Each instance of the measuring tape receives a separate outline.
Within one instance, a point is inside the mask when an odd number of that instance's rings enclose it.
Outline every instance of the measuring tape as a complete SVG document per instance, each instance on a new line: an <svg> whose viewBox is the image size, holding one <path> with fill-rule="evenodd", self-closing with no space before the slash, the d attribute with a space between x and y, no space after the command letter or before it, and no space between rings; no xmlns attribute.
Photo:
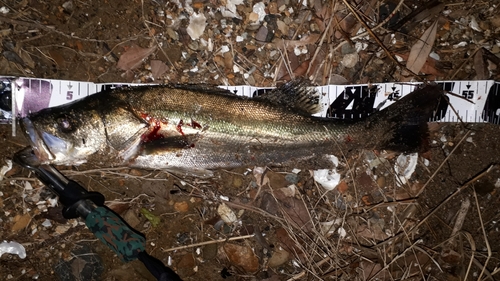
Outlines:
<svg viewBox="0 0 500 281"><path fill-rule="evenodd" d="M123 86L142 86L151 84L98 83L77 81L31 78L5 77L0 76L0 123L12 123L15 134L15 118L25 116L31 112L35 112L44 108L56 106L68 103L105 90ZM347 119L355 119L364 118L376 109L383 109L414 90L420 83L389 83L347 85L329 85L316 87L321 96L323 110L315 115L321 117ZM449 103L442 105L431 121L447 122L500 123L500 83L492 80L483 80L479 81L446 81L436 82L446 91L452 92L457 96L449 95ZM241 96L254 97L271 89L251 86L219 86Z"/></svg>

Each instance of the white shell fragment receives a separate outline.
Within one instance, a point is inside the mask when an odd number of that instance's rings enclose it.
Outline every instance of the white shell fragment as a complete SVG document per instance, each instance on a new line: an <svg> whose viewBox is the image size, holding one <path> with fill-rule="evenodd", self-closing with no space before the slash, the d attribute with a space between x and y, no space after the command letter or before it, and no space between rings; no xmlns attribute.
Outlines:
<svg viewBox="0 0 500 281"><path fill-rule="evenodd" d="M483 31L479 26L478 22L476 20L473 16L471 16L471 20L469 24L470 27L474 30L479 32L483 32Z"/></svg>
<svg viewBox="0 0 500 281"><path fill-rule="evenodd" d="M406 155L402 154L397 158L394 169L395 169L397 175L402 183L402 184L406 184L407 180L410 179L416 168L416 167L418 160L418 153L411 153L413 154Z"/></svg>
<svg viewBox="0 0 500 281"><path fill-rule="evenodd" d="M49 219L47 219L42 223L42 227L43 226L47 228L52 226L52 225Z"/></svg>
<svg viewBox="0 0 500 281"><path fill-rule="evenodd" d="M456 48L454 49L467 46L467 42L463 41L460 42L460 43L453 45L453 48Z"/></svg>
<svg viewBox="0 0 500 281"><path fill-rule="evenodd" d="M234 18L236 18L241 19L241 18L240 14L239 16L236 10L236 6L239 5L243 4L243 0L227 0L226 5L226 7L220 7L220 10L223 17Z"/></svg>
<svg viewBox="0 0 500 281"><path fill-rule="evenodd" d="M340 174L338 174L336 170L320 169L313 172L314 176L314 180L321 185L327 190L332 190L339 184L340 180Z"/></svg>
<svg viewBox="0 0 500 281"><path fill-rule="evenodd" d="M200 38L204 31L206 26L206 18L204 14L203 13L197 14L199 13L193 13L190 17L190 21L188 26L186 30L188 34L191 38L192 40L196 40Z"/></svg>
<svg viewBox="0 0 500 281"><path fill-rule="evenodd" d="M337 218L337 219L329 221L324 222L320 222L320 226L321 232L323 235L332 234L335 230L337 225L341 225L343 221L343 219L341 218Z"/></svg>
<svg viewBox="0 0 500 281"><path fill-rule="evenodd" d="M313 173L314 180L321 185L327 190L332 190L339 184L341 176L340 175L337 171L336 168L338 166L339 162L337 157L333 155L328 155L329 160L332 162L335 167L333 170L325 169L314 170Z"/></svg>
<svg viewBox="0 0 500 281"><path fill-rule="evenodd" d="M258 21L256 22L260 22L263 21L266 15L265 8L266 8L264 3L263 2L259 2L259 3L254 4L253 8L253 12L258 15Z"/></svg>
<svg viewBox="0 0 500 281"><path fill-rule="evenodd" d="M342 227L340 227L337 232L338 232L338 233L340 237L340 238L344 238L348 235L347 234L346 230Z"/></svg>
<svg viewBox="0 0 500 281"><path fill-rule="evenodd" d="M217 212L223 221L228 224L232 224L236 222L237 221L237 217L233 210L228 207L225 203L223 203L218 207Z"/></svg>
<svg viewBox="0 0 500 281"><path fill-rule="evenodd" d="M222 45L224 46L221 46L220 52L223 54L229 51L230 50L228 46L226 45Z"/></svg>
<svg viewBox="0 0 500 281"><path fill-rule="evenodd" d="M5 160L5 161L7 165L3 166L2 167L0 170L0 181L4 179L3 178L7 172L11 170L12 168L12 161L10 160Z"/></svg>
<svg viewBox="0 0 500 281"><path fill-rule="evenodd" d="M11 254L15 254L19 256L22 259L26 258L26 252L24 246L23 246L17 242L12 241L10 242L5 241L1 243L0 244L0 257L5 253Z"/></svg>

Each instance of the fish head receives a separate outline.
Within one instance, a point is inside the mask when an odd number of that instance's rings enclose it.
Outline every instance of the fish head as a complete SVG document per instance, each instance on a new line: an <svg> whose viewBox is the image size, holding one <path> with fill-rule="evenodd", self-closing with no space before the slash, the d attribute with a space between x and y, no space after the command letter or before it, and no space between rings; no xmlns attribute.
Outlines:
<svg viewBox="0 0 500 281"><path fill-rule="evenodd" d="M45 164L70 165L78 165L86 162L86 159L104 146L106 142L104 135L105 130L99 112L88 108L68 107L58 107L54 108L47 108L21 119L20 123L24 133L30 142L34 153L41 162Z"/></svg>

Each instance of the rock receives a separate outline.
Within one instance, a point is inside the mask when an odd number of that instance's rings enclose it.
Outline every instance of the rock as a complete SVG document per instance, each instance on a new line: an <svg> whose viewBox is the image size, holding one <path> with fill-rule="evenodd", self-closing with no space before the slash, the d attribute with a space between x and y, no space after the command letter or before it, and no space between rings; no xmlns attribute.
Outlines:
<svg viewBox="0 0 500 281"><path fill-rule="evenodd" d="M260 206L261 209L273 215L274 215L278 214L279 208L276 199L270 193L266 192L262 195L262 198Z"/></svg>
<svg viewBox="0 0 500 281"><path fill-rule="evenodd" d="M243 180L241 176L235 175L234 174L232 181L234 187L237 188L241 188L243 184Z"/></svg>
<svg viewBox="0 0 500 281"><path fill-rule="evenodd" d="M223 221L228 224L231 224L237 221L237 217L233 210L226 205L226 204L223 203L218 207L217 212Z"/></svg>
<svg viewBox="0 0 500 281"><path fill-rule="evenodd" d="M386 185L386 178L382 176L378 178L377 181L377 186L380 188L384 188Z"/></svg>
<svg viewBox="0 0 500 281"><path fill-rule="evenodd" d="M55 234L60 235L65 233L72 227L69 225L58 225L57 227L56 225L55 231L54 229Z"/></svg>
<svg viewBox="0 0 500 281"><path fill-rule="evenodd" d="M246 246L242 246L235 244L228 244L223 245L223 250L227 257L230 263L234 266L248 273L255 273L259 268L259 260L250 247Z"/></svg>
<svg viewBox="0 0 500 281"><path fill-rule="evenodd" d="M101 274L104 272L104 265L100 256L92 250L90 246L84 243L85 244L77 244L72 253L73 258L68 261L62 261L54 267L54 272L57 277L53 279L65 281L82 280L95 281L102 280Z"/></svg>
<svg viewBox="0 0 500 281"><path fill-rule="evenodd" d="M262 42L267 42L266 40L268 36L269 31L267 27L263 25L258 29L258 31L256 33L255 38L257 41Z"/></svg>
<svg viewBox="0 0 500 281"><path fill-rule="evenodd" d="M179 212L187 212L189 210L189 206L188 202L184 201L180 201L182 202L178 202L174 203L174 209Z"/></svg>
<svg viewBox="0 0 500 281"><path fill-rule="evenodd" d="M178 272L180 276L190 276L194 274L195 273L194 268L196 265L195 259L193 255L194 254L188 253L183 256L177 265Z"/></svg>
<svg viewBox="0 0 500 281"><path fill-rule="evenodd" d="M277 173L270 171L266 173L266 174L269 179L269 183L271 187L276 188L280 188L289 185L285 177L286 175L281 173Z"/></svg>
<svg viewBox="0 0 500 281"><path fill-rule="evenodd" d="M274 268L282 265L287 262L290 256L290 253L285 250L282 249L280 250L275 251L271 257L268 262L268 266Z"/></svg>
<svg viewBox="0 0 500 281"><path fill-rule="evenodd" d="M211 260L215 258L216 257L218 248L216 243L212 244L210 244L206 245L203 249L203 258L206 260Z"/></svg>
<svg viewBox="0 0 500 281"><path fill-rule="evenodd" d="M123 215L123 219L133 228L135 228L140 224L140 220L137 216L133 210L129 210Z"/></svg>
<svg viewBox="0 0 500 281"><path fill-rule="evenodd" d="M197 14L199 13L192 13L190 17L190 21L188 26L186 30L188 34L191 38L192 40L196 40L200 38L200 36L204 33L206 25L207 25L206 20L206 18L203 13Z"/></svg>
<svg viewBox="0 0 500 281"><path fill-rule="evenodd" d="M352 68L358 63L359 59L359 55L356 53L349 53L351 54L346 54L343 58L341 62L343 66L344 66L347 68Z"/></svg>
<svg viewBox="0 0 500 281"><path fill-rule="evenodd" d="M259 19L259 15L257 13L253 12L251 14L250 12L248 19L253 22L257 22Z"/></svg>

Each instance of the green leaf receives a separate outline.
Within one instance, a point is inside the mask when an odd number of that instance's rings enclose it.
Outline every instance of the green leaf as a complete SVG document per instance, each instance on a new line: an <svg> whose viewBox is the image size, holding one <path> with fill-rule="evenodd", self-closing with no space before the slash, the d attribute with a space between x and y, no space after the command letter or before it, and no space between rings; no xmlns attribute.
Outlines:
<svg viewBox="0 0 500 281"><path fill-rule="evenodd" d="M161 218L153 214L148 210L144 208L143 207L140 211L146 218L147 219L148 219L153 227L157 227L161 222Z"/></svg>

